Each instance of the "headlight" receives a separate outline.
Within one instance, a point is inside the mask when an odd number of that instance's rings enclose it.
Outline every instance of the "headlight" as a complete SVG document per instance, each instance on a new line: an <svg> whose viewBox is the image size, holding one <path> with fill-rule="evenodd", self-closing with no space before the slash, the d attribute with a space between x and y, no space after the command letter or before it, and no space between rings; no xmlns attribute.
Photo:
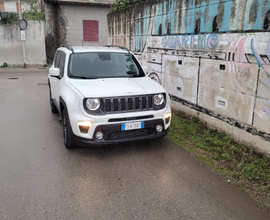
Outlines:
<svg viewBox="0 0 270 220"><path fill-rule="evenodd" d="M86 102L86 106L89 110L93 111L97 110L100 106L100 101L99 99L91 98L89 99L87 99Z"/></svg>
<svg viewBox="0 0 270 220"><path fill-rule="evenodd" d="M154 104L158 106L162 104L163 104L164 100L164 95L162 94L156 94L158 95L154 95Z"/></svg>

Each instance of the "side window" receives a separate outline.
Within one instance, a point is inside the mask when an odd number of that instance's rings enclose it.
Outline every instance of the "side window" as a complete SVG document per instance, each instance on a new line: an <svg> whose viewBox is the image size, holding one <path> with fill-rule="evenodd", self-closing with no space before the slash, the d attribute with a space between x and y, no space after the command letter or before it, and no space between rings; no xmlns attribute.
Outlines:
<svg viewBox="0 0 270 220"><path fill-rule="evenodd" d="M61 51L57 51L55 56L54 65L55 68L59 68L59 64L60 58L62 52Z"/></svg>
<svg viewBox="0 0 270 220"><path fill-rule="evenodd" d="M66 55L63 51L62 53L59 64L60 74L60 78L62 78L64 73L64 71L65 61Z"/></svg>

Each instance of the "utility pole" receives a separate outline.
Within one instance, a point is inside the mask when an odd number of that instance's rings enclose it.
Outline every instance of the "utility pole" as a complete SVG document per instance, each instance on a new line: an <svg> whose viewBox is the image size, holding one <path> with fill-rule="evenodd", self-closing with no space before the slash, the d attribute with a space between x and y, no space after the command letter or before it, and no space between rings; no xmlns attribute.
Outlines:
<svg viewBox="0 0 270 220"><path fill-rule="evenodd" d="M24 68L26 68L26 64L25 53L25 48L24 41L22 38L22 44L23 54ZM22 20L21 9L21 7L20 0L18 0L19 15L19 20Z"/></svg>

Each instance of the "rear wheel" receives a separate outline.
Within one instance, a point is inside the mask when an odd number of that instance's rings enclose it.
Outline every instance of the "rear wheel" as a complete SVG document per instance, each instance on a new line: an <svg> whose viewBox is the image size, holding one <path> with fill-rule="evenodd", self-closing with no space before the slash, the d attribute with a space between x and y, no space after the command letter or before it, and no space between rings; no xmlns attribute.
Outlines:
<svg viewBox="0 0 270 220"><path fill-rule="evenodd" d="M66 147L66 148L70 149L78 147L77 146L77 145L73 137L73 134L71 126L69 120L68 115L66 109L63 109L62 114L63 129L64 143Z"/></svg>
<svg viewBox="0 0 270 220"><path fill-rule="evenodd" d="M58 111L54 103L53 102L51 92L51 88L50 91L50 106L51 112L55 114L56 113L58 113Z"/></svg>

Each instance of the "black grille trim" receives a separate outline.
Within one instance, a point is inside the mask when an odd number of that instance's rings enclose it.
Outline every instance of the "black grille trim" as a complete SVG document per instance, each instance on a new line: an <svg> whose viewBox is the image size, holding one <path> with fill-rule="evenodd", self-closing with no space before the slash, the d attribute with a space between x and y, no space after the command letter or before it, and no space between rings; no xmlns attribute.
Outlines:
<svg viewBox="0 0 270 220"><path fill-rule="evenodd" d="M124 139L128 139L133 138L146 136L151 134L154 133L152 129L139 129L137 130L123 131L111 132L109 135L109 140L115 140Z"/></svg>
<svg viewBox="0 0 270 220"><path fill-rule="evenodd" d="M104 108L101 110L103 111L107 114L114 113L121 113L138 111L153 110L153 103L148 103L153 101L152 95L147 95L145 96L134 96L114 98L103 98L102 100L104 104Z"/></svg>
<svg viewBox="0 0 270 220"><path fill-rule="evenodd" d="M110 97L101 99L104 104L102 107L101 111L107 114L123 113L130 112L141 111L154 110L158 110L164 108L166 104L166 95L167 94L163 93L165 100L164 99L164 104L160 106L155 106L153 102L154 98L153 98L155 94L136 96L118 97L114 97L110 98Z"/></svg>
<svg viewBox="0 0 270 220"><path fill-rule="evenodd" d="M108 122L121 122L126 121L137 120L141 120L145 119L154 118L154 115L147 115L147 116L131 117L123 118L119 118L109 119Z"/></svg>

